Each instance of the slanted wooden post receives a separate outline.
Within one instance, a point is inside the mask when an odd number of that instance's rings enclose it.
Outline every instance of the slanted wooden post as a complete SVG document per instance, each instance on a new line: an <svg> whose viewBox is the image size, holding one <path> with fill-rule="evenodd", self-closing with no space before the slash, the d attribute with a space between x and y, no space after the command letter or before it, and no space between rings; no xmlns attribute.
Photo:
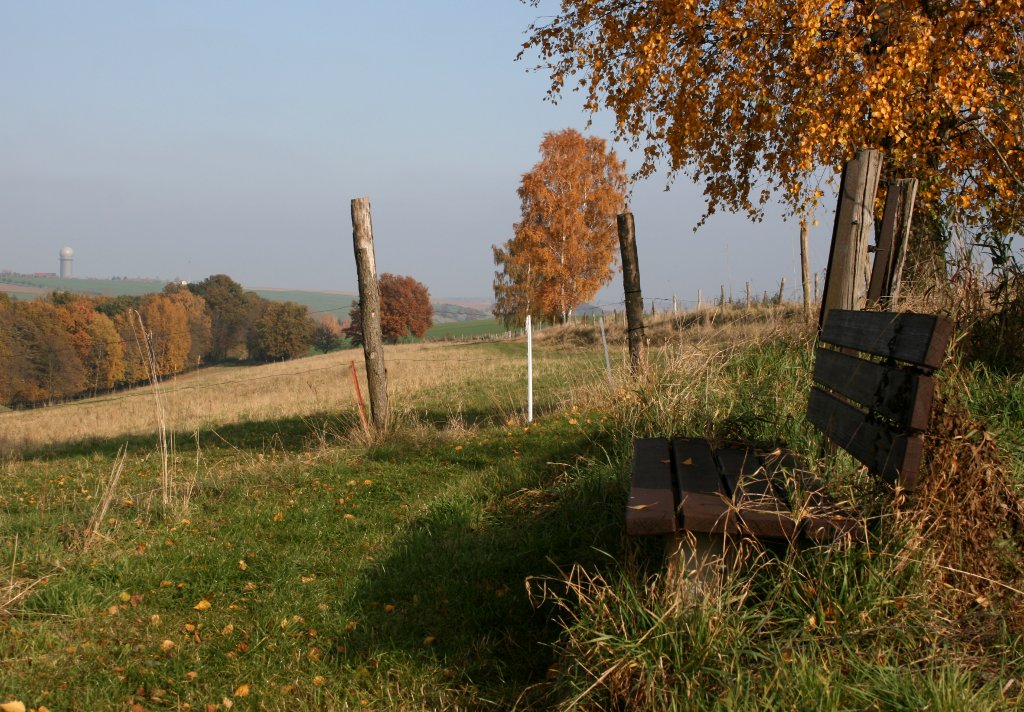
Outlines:
<svg viewBox="0 0 1024 712"><path fill-rule="evenodd" d="M888 183L886 200L878 242L874 249L874 258L867 298L869 303L890 308L899 291L902 271L905 262L906 252L918 184L917 179L902 179Z"/></svg>
<svg viewBox="0 0 1024 712"><path fill-rule="evenodd" d="M388 410L387 383L383 352L383 343L380 318L380 296L376 274L370 203L368 196L351 200L351 216L353 228L353 240L357 271L363 338L363 346L373 426L378 432L386 429Z"/></svg>
<svg viewBox="0 0 1024 712"><path fill-rule="evenodd" d="M844 167L842 174L821 310L819 316L819 329L830 309L863 309L866 303L868 275L868 243L874 232L874 204L883 158L881 151L863 148Z"/></svg>
<svg viewBox="0 0 1024 712"><path fill-rule="evenodd" d="M780 281L780 286L776 298L776 303L780 305L783 303L785 284L785 277L783 276Z"/></svg>
<svg viewBox="0 0 1024 712"><path fill-rule="evenodd" d="M632 373L637 376L646 370L646 348L643 317L643 300L641 291L639 269L635 235L635 225L632 213L627 212L617 215L617 224L623 274L629 352Z"/></svg>

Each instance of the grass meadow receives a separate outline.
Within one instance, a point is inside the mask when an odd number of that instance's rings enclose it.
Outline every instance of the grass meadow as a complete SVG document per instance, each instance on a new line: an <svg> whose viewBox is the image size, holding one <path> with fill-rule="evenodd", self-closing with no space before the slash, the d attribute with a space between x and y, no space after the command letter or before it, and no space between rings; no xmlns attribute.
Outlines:
<svg viewBox="0 0 1024 712"><path fill-rule="evenodd" d="M622 326L609 324L613 370L610 380L594 327L551 328L534 339L536 420L525 422L525 342L403 344L385 349L393 412L387 436L371 438L362 431L353 395L351 360L365 389L360 351L347 351L267 366L208 369L161 384L159 399L174 442L165 467L157 445L156 397L148 388L46 409L0 413L0 700L39 709L310 709L1013 709L1021 703L1024 662L1020 536L997 522L1014 520L1024 469L1024 385L1020 377L952 363L940 387L961 414L934 449L953 470L1005 487L999 497L976 501L964 484L945 485L993 535L951 529L937 493L895 504L843 455L820 456L820 440L802 420L812 361L812 333L795 312L776 309L665 320L651 329L652 366L648 377L634 382L625 370ZM663 542L623 536L631 439L668 434L786 445L864 510L871 535L865 543L775 549L735 541L735 568L695 579L665 567ZM982 470L966 472L965 443ZM984 414L990 431L972 426Z"/></svg>

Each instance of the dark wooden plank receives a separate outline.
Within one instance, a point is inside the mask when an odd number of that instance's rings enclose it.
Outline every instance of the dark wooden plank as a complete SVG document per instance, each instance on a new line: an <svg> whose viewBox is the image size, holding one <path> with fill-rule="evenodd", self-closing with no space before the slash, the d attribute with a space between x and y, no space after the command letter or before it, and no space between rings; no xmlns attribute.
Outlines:
<svg viewBox="0 0 1024 712"><path fill-rule="evenodd" d="M755 538L783 539L792 540L796 533L796 526L787 503L778 496L778 492L770 481L760 458L752 450L734 449L720 449L714 453L721 466L723 476L733 493L733 501L744 528Z"/></svg>
<svg viewBox="0 0 1024 712"><path fill-rule="evenodd" d="M664 438L634 440L630 495L626 513L626 530L628 535L655 535L673 533L677 530L676 511L669 441Z"/></svg>
<svg viewBox="0 0 1024 712"><path fill-rule="evenodd" d="M676 480L679 493L679 512L682 528L689 531L719 534L734 534L738 532L738 526L728 494L725 489L710 447L707 441L702 439L678 439L673 441L674 460L676 471Z"/></svg>
<svg viewBox="0 0 1024 712"><path fill-rule="evenodd" d="M887 482L912 490L916 485L918 472L920 468L923 443L920 434L900 434L887 425L871 418L866 413L815 387L811 391L808 403L807 418L831 440L865 465L875 474Z"/></svg>
<svg viewBox="0 0 1024 712"><path fill-rule="evenodd" d="M898 427L919 430L927 429L934 392L934 379L930 376L924 376L909 370L881 363L869 361L847 354L819 347L816 354L813 378L818 384L849 399L882 416L895 422Z"/></svg>
<svg viewBox="0 0 1024 712"><path fill-rule="evenodd" d="M792 471L791 476L794 486L793 496L796 514L802 535L818 543L829 543L845 538L862 539L863 532L859 529L859 522L850 513L848 507L835 502L825 493L823 485L811 473L802 471Z"/></svg>
<svg viewBox="0 0 1024 712"><path fill-rule="evenodd" d="M828 343L906 362L932 369L939 367L945 356L945 351L952 333L952 325L949 320L935 315L907 313L873 312L832 309L828 313L821 332L821 340Z"/></svg>

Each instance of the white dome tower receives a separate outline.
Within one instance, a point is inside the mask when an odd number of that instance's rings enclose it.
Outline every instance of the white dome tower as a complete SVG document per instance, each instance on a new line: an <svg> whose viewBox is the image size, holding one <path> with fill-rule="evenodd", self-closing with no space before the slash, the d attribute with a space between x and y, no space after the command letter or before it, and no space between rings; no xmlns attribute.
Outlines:
<svg viewBox="0 0 1024 712"><path fill-rule="evenodd" d="M66 246L60 250L60 279L70 279L72 276L72 265L74 253L73 248Z"/></svg>

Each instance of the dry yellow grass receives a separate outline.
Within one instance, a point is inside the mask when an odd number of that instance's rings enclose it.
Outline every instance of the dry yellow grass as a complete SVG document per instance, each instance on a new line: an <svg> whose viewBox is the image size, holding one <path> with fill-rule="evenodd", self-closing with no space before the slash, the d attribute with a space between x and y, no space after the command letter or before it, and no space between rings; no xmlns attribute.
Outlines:
<svg viewBox="0 0 1024 712"><path fill-rule="evenodd" d="M168 427L180 433L232 423L347 411L354 414L356 405L350 362L355 361L364 399L367 395L362 350L347 350L294 361L247 367L213 367L170 379L160 385ZM0 413L0 435L7 446L17 449L35 448L56 443L150 433L156 431L156 412L152 389L148 386L100 397L31 410ZM385 351L391 397L400 404L415 405L417 396L430 390L490 377L506 379L518 369L525 373L525 362L487 347L454 344L413 344L388 346ZM453 390L452 407L459 405L458 389Z"/></svg>
<svg viewBox="0 0 1024 712"><path fill-rule="evenodd" d="M354 360L365 399L367 395L362 351L357 349L266 365L212 367L166 380L159 386L168 428L181 434L230 424L345 412L357 418L350 363ZM430 402L433 408L446 410L453 425L461 421L465 412L483 407L501 418L517 418L525 412L525 340L521 337L514 348L488 343L429 343L386 346L385 353L393 411L414 410ZM16 450L36 449L50 444L155 433L158 425L152 388L147 386L95 398L31 410L0 413L0 446ZM607 389L599 333L595 326L586 324L551 327L535 335L535 396L546 403L597 405L632 380L626 369L625 325L607 324L614 375L614 387ZM790 328L800 320L795 306L748 310L731 309L682 314L676 320L666 313L649 322L647 334L650 345L674 363L686 362L698 389L708 376L703 370L713 354L725 347L769 338L781 328Z"/></svg>

